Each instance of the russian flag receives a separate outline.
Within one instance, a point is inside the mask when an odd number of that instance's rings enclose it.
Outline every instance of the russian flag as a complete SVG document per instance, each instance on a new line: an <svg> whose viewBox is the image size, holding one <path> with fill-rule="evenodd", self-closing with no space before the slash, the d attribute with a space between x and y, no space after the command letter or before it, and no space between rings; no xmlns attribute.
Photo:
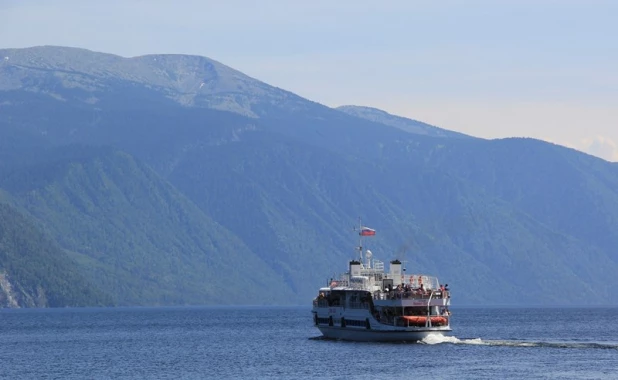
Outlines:
<svg viewBox="0 0 618 380"><path fill-rule="evenodd" d="M377 232L373 229L366 227L362 227L359 233L360 236L374 236L376 233Z"/></svg>

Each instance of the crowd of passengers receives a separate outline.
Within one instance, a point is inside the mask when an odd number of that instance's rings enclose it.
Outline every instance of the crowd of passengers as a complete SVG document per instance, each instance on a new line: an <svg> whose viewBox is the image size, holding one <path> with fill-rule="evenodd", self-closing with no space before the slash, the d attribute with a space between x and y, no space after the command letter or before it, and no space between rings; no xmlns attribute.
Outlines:
<svg viewBox="0 0 618 380"><path fill-rule="evenodd" d="M413 297L414 298L418 297L421 298L431 295L432 290L428 289L425 289L423 284L421 283L419 287L415 288L408 284L401 284L396 287L392 287L392 285L387 285L384 291L388 293L389 299L397 299ZM450 298L449 293L448 284L440 285L440 291L434 293L434 298ZM377 293L374 298L380 297Z"/></svg>
<svg viewBox="0 0 618 380"><path fill-rule="evenodd" d="M396 287L392 287L392 285L387 285L384 290L387 294L388 299L415 298L422 298L430 296L433 290L425 289L423 284L421 283L419 287L415 288L408 284L401 284ZM339 306L340 301L339 298L334 298L328 297L321 291L315 301L327 301L328 306ZM433 298L450 298L448 284L440 285L439 291L433 293ZM373 294L373 299L379 299L380 297L379 291ZM361 302L365 303L367 300L361 298Z"/></svg>

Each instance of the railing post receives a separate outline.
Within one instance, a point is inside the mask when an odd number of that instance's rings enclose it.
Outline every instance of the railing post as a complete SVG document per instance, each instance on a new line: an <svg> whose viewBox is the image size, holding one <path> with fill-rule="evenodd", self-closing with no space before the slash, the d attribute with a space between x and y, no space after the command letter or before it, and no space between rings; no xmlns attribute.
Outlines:
<svg viewBox="0 0 618 380"><path fill-rule="evenodd" d="M431 321L431 317L430 313L431 309L430 303L433 297L434 292L433 289L430 293L430 295L427 304L427 321L426 326L428 327L432 327Z"/></svg>

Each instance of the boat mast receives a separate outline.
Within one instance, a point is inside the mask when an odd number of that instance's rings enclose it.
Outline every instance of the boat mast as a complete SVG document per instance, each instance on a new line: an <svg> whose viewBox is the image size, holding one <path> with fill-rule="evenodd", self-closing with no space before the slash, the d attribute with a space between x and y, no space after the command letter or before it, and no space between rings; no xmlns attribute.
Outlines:
<svg viewBox="0 0 618 380"><path fill-rule="evenodd" d="M363 256L362 249L363 251L362 242L362 221L360 215L359 217L359 227L358 231L359 239L359 244L358 248L359 252L359 260L364 266L363 260Z"/></svg>

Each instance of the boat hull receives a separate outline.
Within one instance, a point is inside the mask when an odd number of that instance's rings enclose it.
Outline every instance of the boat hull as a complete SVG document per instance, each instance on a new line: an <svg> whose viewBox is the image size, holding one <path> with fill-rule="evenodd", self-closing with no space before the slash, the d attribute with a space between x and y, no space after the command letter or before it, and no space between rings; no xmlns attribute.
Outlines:
<svg viewBox="0 0 618 380"><path fill-rule="evenodd" d="M443 329L403 330L385 330L359 329L325 326L317 326L325 338L352 341L379 342L416 342L421 340L430 335L449 335L452 329Z"/></svg>

